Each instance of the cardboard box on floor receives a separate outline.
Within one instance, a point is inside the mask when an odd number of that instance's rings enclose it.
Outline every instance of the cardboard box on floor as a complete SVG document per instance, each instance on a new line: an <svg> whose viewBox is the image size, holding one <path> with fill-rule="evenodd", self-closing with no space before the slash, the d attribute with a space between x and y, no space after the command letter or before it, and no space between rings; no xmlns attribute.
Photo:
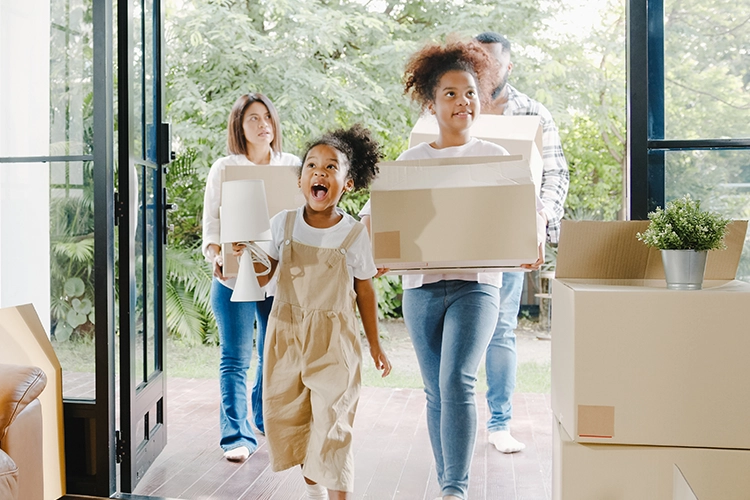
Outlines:
<svg viewBox="0 0 750 500"><path fill-rule="evenodd" d="M557 420L553 425L553 445L552 500L559 500L729 500L747 500L750 496L750 451L743 450L593 444L578 443L572 440Z"/></svg>
<svg viewBox="0 0 750 500"><path fill-rule="evenodd" d="M645 230L649 221L598 222L592 221L563 221L552 290L554 310L552 331L551 390L553 412L570 436L579 442L750 449L750 430L746 424L750 410L750 339L747 312L750 307L750 284L734 280L747 228L747 221L732 221L726 238L727 250L709 252L704 289L696 291L667 290L658 250L650 249L636 239L636 233Z"/></svg>
<svg viewBox="0 0 750 500"><path fill-rule="evenodd" d="M543 159L542 128L539 116L522 116L480 115L471 128L471 136L491 142L504 147L512 155L520 155L528 161L534 183L539 193L543 168ZM438 135L438 126L434 115L427 114L420 117L410 133L409 148L421 143L434 141Z"/></svg>
<svg viewBox="0 0 750 500"><path fill-rule="evenodd" d="M474 157L387 162L380 163L380 174L371 187L371 226L374 260L379 267L389 267L395 274L445 272L458 269L473 272L503 268L517 268L520 264L535 262L537 255L535 188L531 180L528 161L517 155L512 156Z"/></svg>
<svg viewBox="0 0 750 500"><path fill-rule="evenodd" d="M227 165L222 174L222 182L247 179L260 179L264 181L269 216L272 217L282 210L297 208L306 203L297 183L297 167L291 166L251 165ZM239 260L233 256L230 244L224 244L221 249L224 256L224 263L223 272L226 277L236 277L239 266Z"/></svg>

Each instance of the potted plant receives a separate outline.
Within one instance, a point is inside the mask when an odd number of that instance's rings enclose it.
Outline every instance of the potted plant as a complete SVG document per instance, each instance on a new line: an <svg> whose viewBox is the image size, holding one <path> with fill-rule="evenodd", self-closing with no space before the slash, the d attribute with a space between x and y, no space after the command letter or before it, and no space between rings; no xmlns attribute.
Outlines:
<svg viewBox="0 0 750 500"><path fill-rule="evenodd" d="M681 198L668 202L665 209L658 207L655 211L648 214L648 218L651 222L645 232L637 234L637 238L648 246L660 248L668 289L698 290L702 287L707 251L725 248L724 239L727 227L731 220L715 212L701 210L700 201L691 199L690 195L686 195Z"/></svg>

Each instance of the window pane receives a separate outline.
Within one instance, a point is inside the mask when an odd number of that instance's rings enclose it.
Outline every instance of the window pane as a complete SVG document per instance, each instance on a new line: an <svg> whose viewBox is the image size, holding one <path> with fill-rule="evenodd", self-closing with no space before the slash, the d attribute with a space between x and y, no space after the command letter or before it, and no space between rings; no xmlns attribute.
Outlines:
<svg viewBox="0 0 750 500"><path fill-rule="evenodd" d="M67 162L49 164L50 172L66 172L62 183L55 175L54 181L50 180L49 215L50 257L50 307L51 335L54 348L60 359L65 376L63 380L63 398L95 398L94 380L95 376L94 255L93 171L91 162Z"/></svg>
<svg viewBox="0 0 750 500"><path fill-rule="evenodd" d="M144 106L146 130L146 159L152 162L156 162L156 137L157 129L155 125L155 106L156 102L154 92L154 87L156 79L155 56L154 52L155 48L155 39L153 29L153 23L147 21L144 26ZM153 0L144 1L145 19L153 19Z"/></svg>
<svg viewBox="0 0 750 500"><path fill-rule="evenodd" d="M92 162L44 164L0 164L0 295L7 306L33 303L63 368L63 397L67 399L95 399L94 272L94 219Z"/></svg>
<svg viewBox="0 0 750 500"><path fill-rule="evenodd" d="M0 44L0 151L0 156L90 155L92 147L92 60L93 56L92 37L91 0L27 0L13 3L12 8L5 8L0 19L0 29L4 43ZM48 33L49 37L40 35Z"/></svg>
<svg viewBox="0 0 750 500"><path fill-rule="evenodd" d="M144 123L143 82L144 75L143 66L144 62L143 27L142 8L140 0L134 0L133 5L133 15L131 20L133 33L133 50L132 54L133 58L132 70L133 86L131 108L133 114L131 124L131 130L133 145L133 157L141 159L145 159L144 147Z"/></svg>
<svg viewBox="0 0 750 500"><path fill-rule="evenodd" d="M91 0L66 0L51 2L50 49L50 155L69 155L92 154L93 93L92 66L93 60L91 10Z"/></svg>
<svg viewBox="0 0 750 500"><path fill-rule="evenodd" d="M700 200L702 207L716 211L734 219L750 219L750 151L688 151L686 152L667 152L665 160L665 192L667 201L689 194L694 198ZM750 239L746 241L737 275L738 279L750 282Z"/></svg>
<svg viewBox="0 0 750 500"><path fill-rule="evenodd" d="M32 156L47 155L49 150L50 40L40 34L45 34L50 31L49 2L44 0L30 0L22 2L3 2L0 18L0 32L2 39L0 46L0 156Z"/></svg>
<svg viewBox="0 0 750 500"><path fill-rule="evenodd" d="M750 138L750 34L747 14L750 10L750 0L718 0L710 2L702 2L695 0L664 0L665 20L664 38L665 92L665 139L680 139Z"/></svg>
<svg viewBox="0 0 750 500"><path fill-rule="evenodd" d="M0 297L4 306L13 306L29 303L33 304L46 331L50 332L50 213L49 166L45 164L18 164L0 163Z"/></svg>
<svg viewBox="0 0 750 500"><path fill-rule="evenodd" d="M135 266L135 284L136 288L135 305L135 353L136 385L146 381L145 370L145 351L147 347L145 330L147 323L146 308L149 307L146 300L147 284L146 269L145 271L146 245L148 228L146 224L148 196L145 191L145 181L146 167L137 164L138 177L137 190L138 198L137 225L134 244Z"/></svg>
<svg viewBox="0 0 750 500"><path fill-rule="evenodd" d="M157 361L156 337L158 330L156 311L160 306L156 300L156 288L159 278L160 266L156 258L160 241L158 230L159 216L157 209L157 183L158 169L147 168L146 191L147 212L146 217L146 253L144 257L146 262L146 322L147 326L146 333L146 377L149 378L160 367Z"/></svg>

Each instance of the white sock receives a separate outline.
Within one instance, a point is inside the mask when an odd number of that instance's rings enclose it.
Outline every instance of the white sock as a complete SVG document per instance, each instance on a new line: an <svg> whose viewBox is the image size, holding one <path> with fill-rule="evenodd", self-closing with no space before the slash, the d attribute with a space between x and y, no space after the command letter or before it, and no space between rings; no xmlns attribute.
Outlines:
<svg viewBox="0 0 750 500"><path fill-rule="evenodd" d="M328 500L328 494L327 489L323 486L319 484L306 484L307 498L309 500Z"/></svg>
<svg viewBox="0 0 750 500"><path fill-rule="evenodd" d="M489 442L495 446L497 450L503 453L512 453L520 451L524 449L525 445L512 437L509 430L504 430L491 433L488 438Z"/></svg>
<svg viewBox="0 0 750 500"><path fill-rule="evenodd" d="M241 446L224 452L224 457L228 460L234 462L243 462L249 458L250 454L250 450L245 446Z"/></svg>

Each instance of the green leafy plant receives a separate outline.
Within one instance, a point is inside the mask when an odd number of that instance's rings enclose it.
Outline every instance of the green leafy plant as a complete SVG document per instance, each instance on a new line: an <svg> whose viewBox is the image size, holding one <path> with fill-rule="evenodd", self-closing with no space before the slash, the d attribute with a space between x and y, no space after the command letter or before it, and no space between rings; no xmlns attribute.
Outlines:
<svg viewBox="0 0 750 500"><path fill-rule="evenodd" d="M55 339L60 342L94 336L94 231L92 179L91 175L92 163L86 162L84 175L85 183L83 189L66 194L61 190L53 191L50 198L50 286L51 298L50 307L51 322Z"/></svg>
<svg viewBox="0 0 750 500"><path fill-rule="evenodd" d="M637 233L637 238L648 246L654 247L665 250L688 250L705 251L725 248L724 239L727 225L732 221L718 213L700 209L700 200L693 200L688 194L681 198L668 202L665 210L660 207L647 215L651 223L643 233Z"/></svg>

